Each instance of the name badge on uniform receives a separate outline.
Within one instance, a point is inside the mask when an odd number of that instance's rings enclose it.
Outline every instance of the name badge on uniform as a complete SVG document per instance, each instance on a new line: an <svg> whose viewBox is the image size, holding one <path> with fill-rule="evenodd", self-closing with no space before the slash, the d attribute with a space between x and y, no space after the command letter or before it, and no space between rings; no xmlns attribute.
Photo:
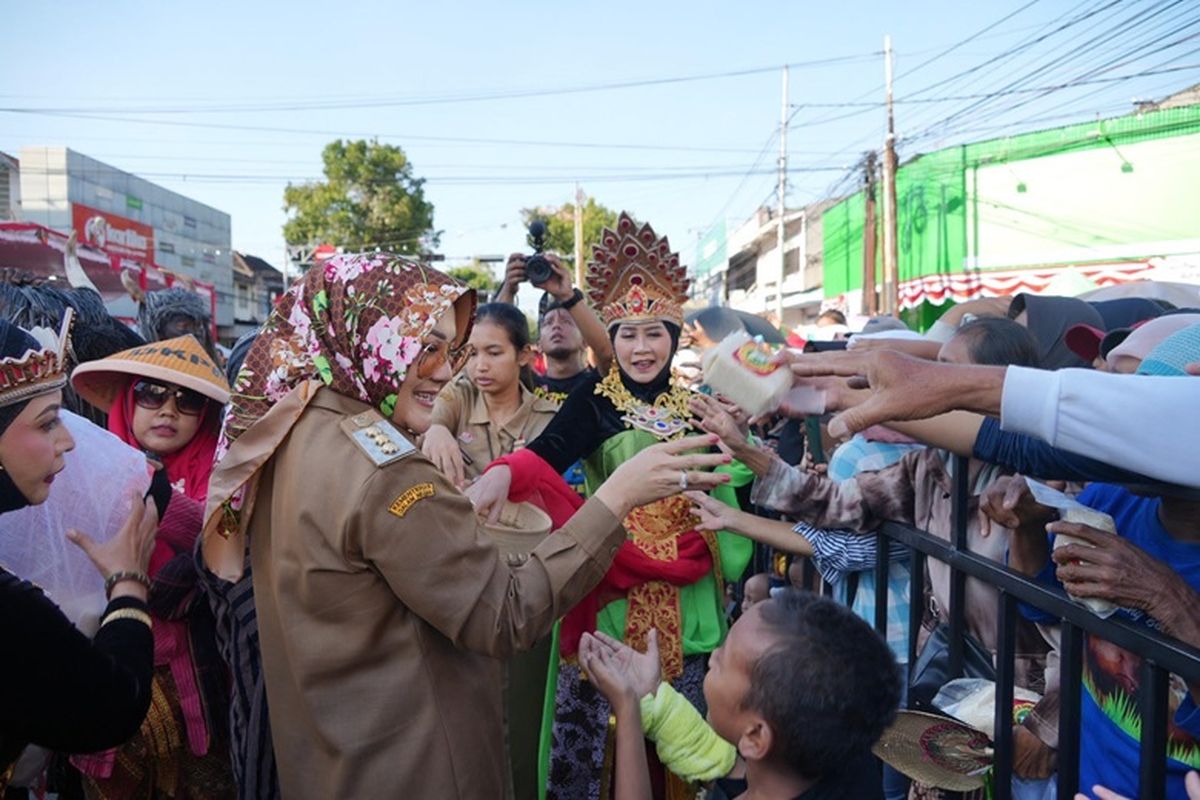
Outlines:
<svg viewBox="0 0 1200 800"><path fill-rule="evenodd" d="M347 418L342 421L340 427L377 467L383 467L417 451L414 445L378 412L371 410Z"/></svg>

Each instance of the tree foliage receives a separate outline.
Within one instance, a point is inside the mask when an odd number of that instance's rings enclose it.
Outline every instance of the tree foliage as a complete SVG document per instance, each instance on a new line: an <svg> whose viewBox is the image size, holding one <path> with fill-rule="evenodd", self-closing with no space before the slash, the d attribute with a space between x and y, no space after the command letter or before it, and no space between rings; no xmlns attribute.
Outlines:
<svg viewBox="0 0 1200 800"><path fill-rule="evenodd" d="M547 223L547 232L545 244L547 250L569 256L574 255L574 220L575 206L572 202L556 207L538 207L521 209L522 222L527 226L533 219L541 219ZM583 237L584 254L587 259L592 244L599 242L601 232L604 227L615 228L619 213L599 204L594 197L589 197L582 207Z"/></svg>
<svg viewBox="0 0 1200 800"><path fill-rule="evenodd" d="M446 269L448 275L461 281L485 296L495 291L498 287L499 283L488 266L477 260L470 264Z"/></svg>
<svg viewBox="0 0 1200 800"><path fill-rule="evenodd" d="M438 244L439 233L433 229L433 205L424 198L423 179L415 177L411 164L401 148L371 140L339 140L327 144L322 153L325 181L295 185L289 183L284 191L284 210L290 216L284 226L285 241L290 245L312 245L326 243L342 247L349 251L380 248L396 253L417 254Z"/></svg>

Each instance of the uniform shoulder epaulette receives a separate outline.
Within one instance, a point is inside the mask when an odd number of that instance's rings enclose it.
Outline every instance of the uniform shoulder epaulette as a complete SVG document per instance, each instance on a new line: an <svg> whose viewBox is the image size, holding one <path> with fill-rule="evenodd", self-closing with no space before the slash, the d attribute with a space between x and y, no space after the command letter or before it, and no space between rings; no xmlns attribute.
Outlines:
<svg viewBox="0 0 1200 800"><path fill-rule="evenodd" d="M388 420L375 410L368 410L343 419L340 425L342 430L377 467L384 467L416 452L415 446Z"/></svg>

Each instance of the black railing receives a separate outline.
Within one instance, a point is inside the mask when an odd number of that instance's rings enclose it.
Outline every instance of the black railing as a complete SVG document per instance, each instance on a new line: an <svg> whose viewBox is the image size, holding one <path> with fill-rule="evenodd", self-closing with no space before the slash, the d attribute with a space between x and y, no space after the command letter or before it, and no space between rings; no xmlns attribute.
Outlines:
<svg viewBox="0 0 1200 800"><path fill-rule="evenodd" d="M1060 800L1071 800L1078 789L1080 742L1083 633L1096 636L1143 658L1138 707L1142 718L1139 799L1160 800L1166 793L1169 675L1174 672L1189 682L1200 681L1200 650L1116 616L1104 620L1068 598L1063 592L1039 583L967 548L968 503L967 462L956 456L952 522L953 535L950 541L905 525L885 523L877 532L875 629L886 635L888 593L886 589L890 562L888 540L899 542L909 551L911 590L908 651L910 668L916 661L916 640L922 624L926 558L944 562L951 568L949 660L951 677L961 676L965 627L964 602L966 577L972 577L1000 591L997 627L994 769L994 799L1007 800L1011 797L1014 664L1019 603L1026 603L1061 620L1061 705L1059 721L1057 795Z"/></svg>

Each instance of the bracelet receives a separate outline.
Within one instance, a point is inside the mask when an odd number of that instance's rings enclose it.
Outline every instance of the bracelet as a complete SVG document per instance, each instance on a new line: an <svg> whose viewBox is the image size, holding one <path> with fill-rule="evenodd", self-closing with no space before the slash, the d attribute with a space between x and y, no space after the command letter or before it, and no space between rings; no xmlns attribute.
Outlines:
<svg viewBox="0 0 1200 800"><path fill-rule="evenodd" d="M569 311L572 308L584 298L582 291L578 288L574 288L572 296L568 300L564 301L558 305L558 308Z"/></svg>
<svg viewBox="0 0 1200 800"><path fill-rule="evenodd" d="M152 623L151 618L147 612L143 610L135 608L122 608L114 611L107 615L102 621L100 625L101 628L111 622L123 619L135 620L144 623L148 628L152 628Z"/></svg>
<svg viewBox="0 0 1200 800"><path fill-rule="evenodd" d="M105 581L104 586L107 599L111 599L112 592L117 583L131 580L140 583L149 591L151 587L151 583L147 574L141 571L120 570L113 573L108 576Z"/></svg>

